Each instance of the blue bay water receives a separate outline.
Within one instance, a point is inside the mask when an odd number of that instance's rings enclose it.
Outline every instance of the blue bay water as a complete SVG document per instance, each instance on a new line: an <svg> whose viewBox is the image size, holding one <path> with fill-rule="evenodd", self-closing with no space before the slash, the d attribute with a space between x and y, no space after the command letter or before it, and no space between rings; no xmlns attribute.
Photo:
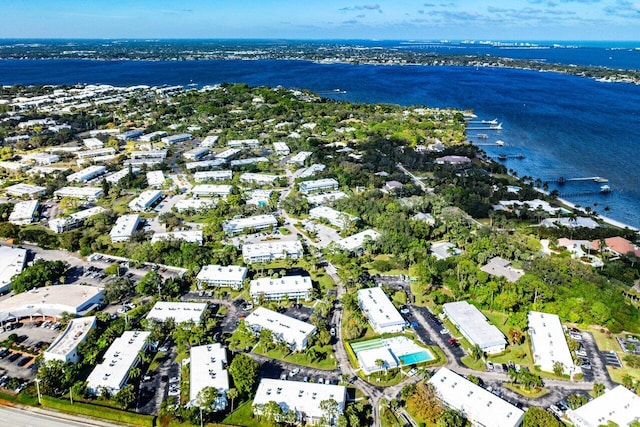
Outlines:
<svg viewBox="0 0 640 427"><path fill-rule="evenodd" d="M602 176L610 180L613 194L566 197L571 201L636 227L640 225L640 86L620 83L603 83L579 77L523 70L456 67L349 65L343 64L318 64L305 61L154 61L4 60L0 63L0 84L55 84L100 83L119 85L212 84L223 82L244 82L248 84L302 88L325 93L337 88L348 92L333 98L359 102L375 102L471 109L482 119L497 119L503 123L503 131L486 131L492 143L499 139L505 142L505 147L481 147L493 157L501 153L526 155L524 160L509 159L504 163L519 174L548 179ZM599 190L599 184L586 182L568 184L558 189L562 194ZM477 141L474 131L468 131L472 141ZM611 208L610 212L604 212L605 205Z"/></svg>

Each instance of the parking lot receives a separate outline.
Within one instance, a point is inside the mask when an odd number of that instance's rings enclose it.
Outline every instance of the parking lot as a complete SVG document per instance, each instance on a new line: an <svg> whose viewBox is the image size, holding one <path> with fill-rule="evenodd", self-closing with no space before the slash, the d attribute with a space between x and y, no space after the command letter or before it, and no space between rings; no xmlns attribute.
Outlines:
<svg viewBox="0 0 640 427"><path fill-rule="evenodd" d="M625 338L617 338L618 343L619 343L622 350L626 353L630 353L640 355L640 339L634 336L630 335Z"/></svg>
<svg viewBox="0 0 640 427"><path fill-rule="evenodd" d="M613 351L605 351L600 353L603 359L605 364L608 366L613 366L617 368L622 368L622 364L617 354Z"/></svg>
<svg viewBox="0 0 640 427"><path fill-rule="evenodd" d="M61 330L60 324L49 319L38 319L31 322L19 322L6 327L4 331L0 333L0 341L6 341L11 335L15 334L15 341L16 346L0 350L0 368L4 373L10 377L25 379L32 379L35 375L35 359L44 349L50 345L59 334Z"/></svg>

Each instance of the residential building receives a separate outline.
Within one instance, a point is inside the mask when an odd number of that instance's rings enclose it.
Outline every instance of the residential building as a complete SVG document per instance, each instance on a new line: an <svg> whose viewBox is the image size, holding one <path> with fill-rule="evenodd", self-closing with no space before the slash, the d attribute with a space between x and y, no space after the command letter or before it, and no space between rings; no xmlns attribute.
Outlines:
<svg viewBox="0 0 640 427"><path fill-rule="evenodd" d="M226 163L226 160L217 158L215 159L184 163L187 170L206 169L214 169L220 167Z"/></svg>
<svg viewBox="0 0 640 427"><path fill-rule="evenodd" d="M148 339L151 332L139 331L124 331L121 337L115 339L103 357L103 363L97 365L90 374L87 379L87 389L90 395L99 395L104 388L111 395L115 394L121 390L127 383L131 369L138 365L140 358L140 353L145 351L148 345Z"/></svg>
<svg viewBox="0 0 640 427"><path fill-rule="evenodd" d="M235 290L242 289L248 271L246 267L231 265L232 266L210 265L204 265L197 276L197 284L199 289L205 288L210 286L221 287L229 287Z"/></svg>
<svg viewBox="0 0 640 427"><path fill-rule="evenodd" d="M132 152L130 156L130 160L123 162L127 165L139 166L144 165L150 166L154 165L159 164L165 161L167 156L167 150L151 150L149 151L136 151Z"/></svg>
<svg viewBox="0 0 640 427"><path fill-rule="evenodd" d="M66 328L51 344L44 353L44 361L59 360L65 363L78 363L81 359L80 355L78 352L78 346L85 341L90 331L96 327L96 316L82 317L70 320Z"/></svg>
<svg viewBox="0 0 640 427"><path fill-rule="evenodd" d="M368 229L363 231L345 238L341 239L336 242L337 247L350 252L359 252L363 250L366 242L373 241L377 240L381 235L381 234L371 229Z"/></svg>
<svg viewBox="0 0 640 427"><path fill-rule="evenodd" d="M184 153L183 152L183 157L188 160L196 161L209 154L210 153L210 149L205 147L197 147L195 148Z"/></svg>
<svg viewBox="0 0 640 427"><path fill-rule="evenodd" d="M226 197L232 193L233 185L216 185L200 184L202 185L197 185L192 188L191 192L195 198L202 197Z"/></svg>
<svg viewBox="0 0 640 427"><path fill-rule="evenodd" d="M460 301L456 302L443 304L443 313L458 329L463 336L469 341L472 346L477 345L481 348L484 353L491 354L496 354L502 352L506 348L507 342L505 337L497 327L489 323L485 316L474 306L465 301Z"/></svg>
<svg viewBox="0 0 640 427"><path fill-rule="evenodd" d="M180 200L174 204L174 208L180 213L191 210L192 211L199 211L209 209L215 207L218 199L184 199Z"/></svg>
<svg viewBox="0 0 640 427"><path fill-rule="evenodd" d="M59 285L36 288L12 296L0 301L0 323L14 322L24 318L42 318L51 317L60 318L65 313L75 316L80 316L103 305L103 289L94 286L84 285Z"/></svg>
<svg viewBox="0 0 640 427"><path fill-rule="evenodd" d="M288 163L293 164L299 165L300 166L304 165L304 162L314 153L306 151L301 151L296 154L290 158L289 157Z"/></svg>
<svg viewBox="0 0 640 427"><path fill-rule="evenodd" d="M83 225L85 220L95 215L106 212L106 209L98 206L80 211L72 214L67 217L52 219L48 221L49 228L56 233L60 233L77 228Z"/></svg>
<svg viewBox="0 0 640 427"><path fill-rule="evenodd" d="M13 209L8 218L9 222L16 225L26 225L31 223L34 219L34 215L37 213L39 205L39 200L30 200L28 201L22 201L18 202L13 205Z"/></svg>
<svg viewBox="0 0 640 427"><path fill-rule="evenodd" d="M4 189L7 194L8 195L16 197L23 197L27 196L31 198L42 195L46 194L46 188L38 186L20 183L7 187Z"/></svg>
<svg viewBox="0 0 640 427"><path fill-rule="evenodd" d="M330 224L342 229L350 227L352 223L358 220L358 218L349 214L342 212L336 210L325 206L319 206L312 208L309 212L309 217L312 219L320 219L328 221Z"/></svg>
<svg viewBox="0 0 640 427"><path fill-rule="evenodd" d="M219 138L219 136L213 135L208 135L202 140L200 145L203 147L212 147L216 145Z"/></svg>
<svg viewBox="0 0 640 427"><path fill-rule="evenodd" d="M104 141L103 143L100 139L93 137L89 137L91 138L83 139L83 143L85 147L89 150L91 150L100 149L104 147Z"/></svg>
<svg viewBox="0 0 640 427"><path fill-rule="evenodd" d="M258 335L261 329L266 329L272 332L274 339L286 342L293 351L303 351L307 346L309 337L316 332L316 327L310 324L271 310L261 307L259 307L245 318L245 324L253 330Z"/></svg>
<svg viewBox="0 0 640 427"><path fill-rule="evenodd" d="M230 148L255 148L259 146L260 144L258 139L244 139L240 140L229 140L227 144Z"/></svg>
<svg viewBox="0 0 640 427"><path fill-rule="evenodd" d="M393 180L391 181L387 181L384 186L382 190L386 192L393 192L402 188L403 184L402 183L398 181Z"/></svg>
<svg viewBox="0 0 640 427"><path fill-rule="evenodd" d="M137 229L140 222L140 216L137 214L130 214L119 217L110 232L111 241L115 243L128 241L132 235Z"/></svg>
<svg viewBox="0 0 640 427"><path fill-rule="evenodd" d="M624 256L633 253L636 257L640 257L640 247L634 244L628 240L622 237L618 236L617 237L605 238L604 241L604 247L601 241L595 239L592 243L592 248L595 250L606 250L611 253L617 256Z"/></svg>
<svg viewBox="0 0 640 427"><path fill-rule="evenodd" d="M417 221L421 221L426 223L431 226L435 225L435 218L429 213L425 213L421 212L416 214L410 219Z"/></svg>
<svg viewBox="0 0 640 427"><path fill-rule="evenodd" d="M452 165L457 165L457 166L471 163L471 159L465 156L460 156L453 155L449 156L446 156L438 158L435 161L436 164L443 165L447 164Z"/></svg>
<svg viewBox="0 0 640 427"><path fill-rule="evenodd" d="M594 229L600 227L599 223L592 219L587 217L578 217L574 218L564 217L559 218L549 218L542 220L541 225L547 227L552 227L562 226L568 228L583 228Z"/></svg>
<svg viewBox="0 0 640 427"><path fill-rule="evenodd" d="M143 135L144 134L144 130L137 129L133 129L117 135L117 138L123 141L126 141L135 139Z"/></svg>
<svg viewBox="0 0 640 427"><path fill-rule="evenodd" d="M157 171L151 171L146 173L146 177L148 185L151 187L161 187L164 185L166 177L165 178L164 172L160 170L155 170Z"/></svg>
<svg viewBox="0 0 640 427"><path fill-rule="evenodd" d="M142 135L139 138L140 141L145 142L152 142L158 140L167 135L167 132L163 131L156 131L151 133Z"/></svg>
<svg viewBox="0 0 640 427"><path fill-rule="evenodd" d="M307 195L306 197L309 204L315 206L333 202L333 201L341 199L348 196L344 192L340 191L336 191L334 192L324 193L311 195Z"/></svg>
<svg viewBox="0 0 640 427"><path fill-rule="evenodd" d="M230 165L232 168L237 167L239 167L251 165L259 163L265 163L269 162L269 159L265 157L254 157L252 158L248 158L236 160L232 160L230 161Z"/></svg>
<svg viewBox="0 0 640 427"><path fill-rule="evenodd" d="M366 316L373 329L379 334L388 333L402 332L406 324L405 320L395 307L384 292L380 287L360 289L357 294L358 303L363 312Z"/></svg>
<svg viewBox="0 0 640 427"><path fill-rule="evenodd" d="M227 162L231 160L241 153L243 151L240 149L235 149L231 148L226 150L225 150L215 155L216 158L224 161Z"/></svg>
<svg viewBox="0 0 640 427"><path fill-rule="evenodd" d="M54 195L59 198L65 198L63 197L83 199L90 201L94 201L101 197L103 192L100 187L62 187L54 192Z"/></svg>
<svg viewBox="0 0 640 427"><path fill-rule="evenodd" d="M167 136L161 138L161 141L168 145L170 145L181 142L187 141L192 139L192 135L187 133L182 133L184 134L179 134Z"/></svg>
<svg viewBox="0 0 640 427"><path fill-rule="evenodd" d="M273 148L276 155L281 156L286 156L290 154L290 150L286 143L282 142L274 142L273 144Z"/></svg>
<svg viewBox="0 0 640 427"><path fill-rule="evenodd" d="M27 251L26 249L16 248L9 246L0 246L0 293L8 292L11 288L12 278L23 270L26 263Z"/></svg>
<svg viewBox="0 0 640 427"><path fill-rule="evenodd" d="M313 289L312 283L310 277L304 276L296 275L294 276L285 276L274 279L269 277L260 278L251 280L249 290L250 295L254 302L258 302L262 297L266 300L272 300L279 301L284 299L293 300L310 300Z"/></svg>
<svg viewBox="0 0 640 427"><path fill-rule="evenodd" d="M162 301L158 301L154 305L145 318L159 322L163 322L171 318L174 322L176 324L191 322L195 324L199 324L205 311L207 308L207 303L178 302Z"/></svg>
<svg viewBox="0 0 640 427"><path fill-rule="evenodd" d="M511 267L510 261L504 259L499 257L494 257L485 265L481 267L481 270L492 276L496 276L505 278L508 282L516 282L520 277L524 275L524 271Z"/></svg>
<svg viewBox="0 0 640 427"><path fill-rule="evenodd" d="M303 248L301 243L297 240L293 241L271 241L262 243L248 244L242 245L242 249L243 259L245 263L249 264L257 262L270 262L279 259L298 259L302 257L303 253Z"/></svg>
<svg viewBox="0 0 640 427"><path fill-rule="evenodd" d="M248 205L253 205L261 207L265 206L269 206L271 196L274 191L271 190L254 189L245 194L246 198L247 196L246 203Z"/></svg>
<svg viewBox="0 0 640 427"><path fill-rule="evenodd" d="M455 246L455 245L449 242L436 242L431 245L430 252L435 258L439 260L443 260L453 256L459 255L462 251Z"/></svg>
<svg viewBox="0 0 640 427"><path fill-rule="evenodd" d="M190 389L189 406L198 406L198 395L200 391L207 387L214 387L218 392L218 397L211 409L214 411L220 411L225 409L227 405L227 399L226 395L229 390L229 378L227 370L227 353L225 348L219 343L207 344L209 345L195 346L191 347L190 352Z"/></svg>
<svg viewBox="0 0 640 427"><path fill-rule="evenodd" d="M31 154L27 154L22 156L22 160L31 162L36 165L46 166L57 162L61 159L57 154L43 153L33 153Z"/></svg>
<svg viewBox="0 0 640 427"><path fill-rule="evenodd" d="M325 179L313 180L301 182L299 185L299 189L301 193L306 194L323 191L338 191L339 183L335 179L331 178L327 178Z"/></svg>
<svg viewBox="0 0 640 427"><path fill-rule="evenodd" d="M237 234L247 232L253 232L269 228L277 227L278 223L276 218L272 215L266 214L268 215L259 215L243 218L239 218L226 221L221 225L226 234Z"/></svg>
<svg viewBox="0 0 640 427"><path fill-rule="evenodd" d="M202 246L204 239L204 234L202 230L188 230L184 231L178 231L159 233L157 232L152 236L151 243L154 244L161 241L168 241L172 240L198 244L200 246Z"/></svg>
<svg viewBox="0 0 640 427"><path fill-rule="evenodd" d="M342 386L316 383L262 378L258 386L252 405L254 413L260 414L265 405L272 401L276 402L285 414L290 411L294 411L296 421L301 424L317 424L325 414L321 406L321 402L334 399L338 405L338 416L342 414L346 404L346 387ZM335 425L336 420L331 420L329 425Z"/></svg>
<svg viewBox="0 0 640 427"><path fill-rule="evenodd" d="M577 427L595 427L612 425L621 426L630 426L632 423L640 420L640 398L637 394L621 385L619 385L582 406L574 410L567 411L567 415L570 421Z"/></svg>
<svg viewBox="0 0 640 427"><path fill-rule="evenodd" d="M273 185L276 181L282 177L278 175L265 174L257 173L243 173L240 177L240 182L261 185Z"/></svg>
<svg viewBox="0 0 640 427"><path fill-rule="evenodd" d="M475 427L521 427L525 412L484 388L475 384L464 377L448 369L443 367L434 374L428 382L433 386L438 397L444 405L458 411Z"/></svg>
<svg viewBox="0 0 640 427"><path fill-rule="evenodd" d="M112 184L117 184L130 173L134 175L140 172L140 168L134 167L128 167L118 171L110 174L105 177L106 181Z"/></svg>
<svg viewBox="0 0 640 427"><path fill-rule="evenodd" d="M78 151L75 153L78 159L89 159L102 156L112 156L116 154L116 150L111 147L102 148L91 150Z"/></svg>
<svg viewBox="0 0 640 427"><path fill-rule="evenodd" d="M101 166L93 165L79 171L71 174L66 177L67 182L87 183L86 182L103 174L106 172L106 166Z"/></svg>
<svg viewBox="0 0 640 427"><path fill-rule="evenodd" d="M155 204L159 200L163 197L162 191L158 190L147 190L142 192L139 196L131 201L128 205L130 210L142 212L147 210Z"/></svg>
<svg viewBox="0 0 640 427"><path fill-rule="evenodd" d="M316 175L316 174L325 170L326 169L326 165L322 164L312 164L311 166L303 170L298 176L300 178L309 178Z"/></svg>
<svg viewBox="0 0 640 427"><path fill-rule="evenodd" d="M545 372L555 372L555 364L558 363L562 364L562 373L572 376L575 371L575 367L559 317L557 315L533 311L528 313L528 330L531 341L531 346L535 365Z"/></svg>
<svg viewBox="0 0 640 427"><path fill-rule="evenodd" d="M220 170L218 171L203 171L195 172L193 176L196 182L212 181L223 181L232 179L232 170Z"/></svg>

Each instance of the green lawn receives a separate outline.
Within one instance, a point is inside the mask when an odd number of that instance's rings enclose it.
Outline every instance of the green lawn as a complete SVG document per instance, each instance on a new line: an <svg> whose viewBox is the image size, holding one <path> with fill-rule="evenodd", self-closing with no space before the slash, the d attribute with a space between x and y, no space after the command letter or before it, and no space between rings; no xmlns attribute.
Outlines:
<svg viewBox="0 0 640 427"><path fill-rule="evenodd" d="M259 343L253 350L255 353L275 359L299 365L325 370L334 370L337 366L337 361L334 356L332 346L330 345L323 347L313 346L312 348L320 354L324 355L321 360L312 361L304 352L299 352L291 353L285 356L279 349L273 349L267 352L264 351L262 343Z"/></svg>
<svg viewBox="0 0 640 427"><path fill-rule="evenodd" d="M155 417L120 410L108 407L75 401L73 405L67 400L53 398L48 396L42 396L42 406L50 409L54 409L63 412L82 415L121 423L132 426L153 426L155 423Z"/></svg>
<svg viewBox="0 0 640 427"><path fill-rule="evenodd" d="M545 388L541 388L529 391L523 389L517 385L509 383L503 383L503 386L523 396L528 398L535 399L542 397L549 393L549 390Z"/></svg>
<svg viewBox="0 0 640 427"><path fill-rule="evenodd" d="M472 357L470 356L466 356L462 358L461 357L461 362L466 366L471 369L479 371L485 371L486 367L485 363L483 359L476 360Z"/></svg>
<svg viewBox="0 0 640 427"><path fill-rule="evenodd" d="M224 424L249 427L276 427L277 425L268 422L264 420L260 421L253 417L251 401L243 402L236 408L234 412L228 415L222 422Z"/></svg>

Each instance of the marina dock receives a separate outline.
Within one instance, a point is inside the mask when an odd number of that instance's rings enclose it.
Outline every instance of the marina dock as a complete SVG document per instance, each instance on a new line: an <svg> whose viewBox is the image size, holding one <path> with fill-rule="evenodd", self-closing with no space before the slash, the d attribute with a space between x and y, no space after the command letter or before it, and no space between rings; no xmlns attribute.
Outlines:
<svg viewBox="0 0 640 427"><path fill-rule="evenodd" d="M608 183L609 181L608 179L603 177L597 176L591 176L593 177L571 178L560 177L556 179L543 180L544 183L552 183L563 184L567 182L591 181L598 183Z"/></svg>

